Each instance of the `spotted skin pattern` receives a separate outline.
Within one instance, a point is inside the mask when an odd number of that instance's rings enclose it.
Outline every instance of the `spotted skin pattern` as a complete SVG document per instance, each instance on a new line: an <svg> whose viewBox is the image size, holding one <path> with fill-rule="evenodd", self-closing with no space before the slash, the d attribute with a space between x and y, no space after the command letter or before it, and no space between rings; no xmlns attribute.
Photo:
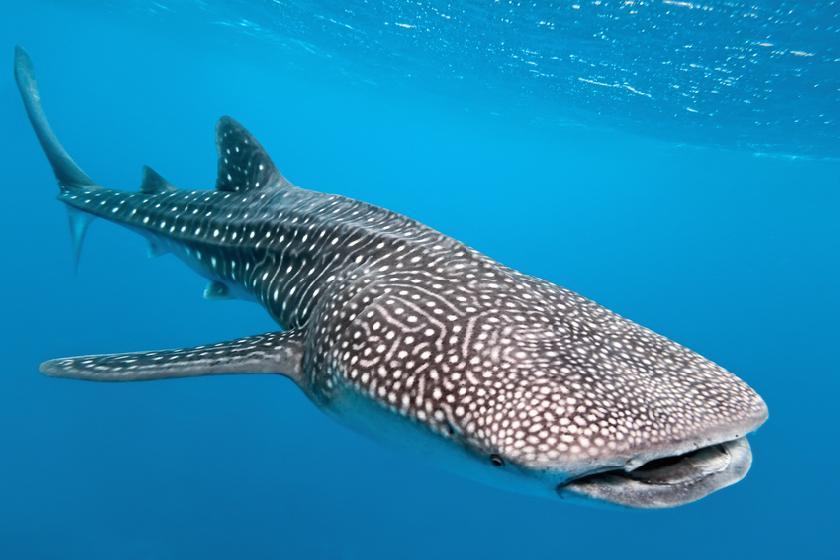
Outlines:
<svg viewBox="0 0 840 560"><path fill-rule="evenodd" d="M529 466L551 466L561 458L584 467L595 457L620 463L655 445L671 445L715 426L742 424L763 413L763 403L745 383L708 360L568 290L512 270L411 219L364 203L284 185L249 188L245 183L228 191L170 191L160 194L128 193L99 188L65 192L61 199L70 205L136 229L192 263L211 279L262 304L282 327L307 332L303 381L322 406L328 406L334 387L349 385L395 412L489 455L495 453ZM227 119L220 128L223 141L235 125Z"/></svg>
<svg viewBox="0 0 840 560"><path fill-rule="evenodd" d="M209 295L231 295L259 302L285 331L207 347L161 352L52 360L41 368L48 374L89 379L126 380L247 371L287 373L317 405L327 410L349 393L490 465L574 475L608 467L630 465L742 437L766 418L766 407L760 397L740 379L705 358L569 290L511 269L406 216L358 201L299 188L284 179L255 138L227 116L217 126L219 169L216 190L178 190L150 169L139 192L120 192L89 183L81 170L65 171L50 157L61 185L60 200L77 211L124 225L146 236L159 250L172 252L210 280ZM40 105L26 105L37 131ZM45 143L47 154L61 148Z"/></svg>

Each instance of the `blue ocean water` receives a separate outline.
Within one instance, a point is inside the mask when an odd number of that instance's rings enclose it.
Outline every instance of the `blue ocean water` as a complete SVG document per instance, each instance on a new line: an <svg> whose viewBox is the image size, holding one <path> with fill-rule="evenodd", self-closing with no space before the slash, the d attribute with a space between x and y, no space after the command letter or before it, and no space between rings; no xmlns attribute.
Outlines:
<svg viewBox="0 0 840 560"><path fill-rule="evenodd" d="M179 0L36 2L2 8L0 46L9 66L0 84L0 150L4 182L2 368L0 385L0 559L346 558L579 558L838 557L838 343L840 307L840 6L835 1L587 0L556 2L320 2ZM410 215L520 270L569 287L715 360L748 381L768 402L771 419L751 438L755 464L744 482L680 509L648 512L586 508L489 489L351 433L316 410L291 383L273 376L235 376L134 384L94 384L46 378L37 373L38 362L58 356L191 345L274 329L265 312L250 303L203 301L203 281L172 257L147 259L144 240L107 223L94 223L74 275L66 218L49 168L26 119L10 72L14 44L24 45L36 62L47 112L65 146L85 170L103 185L135 190L141 164L150 164L178 186L209 187L215 180L213 125L218 116L230 113L253 131L288 178L305 187L352 196Z"/></svg>

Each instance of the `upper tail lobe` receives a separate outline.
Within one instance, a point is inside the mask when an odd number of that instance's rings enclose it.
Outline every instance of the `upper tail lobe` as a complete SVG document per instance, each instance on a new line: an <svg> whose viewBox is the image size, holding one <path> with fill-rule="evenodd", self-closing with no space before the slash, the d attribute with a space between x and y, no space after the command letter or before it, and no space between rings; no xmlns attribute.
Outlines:
<svg viewBox="0 0 840 560"><path fill-rule="evenodd" d="M58 182L63 191L75 187L91 187L95 185L94 181L83 171L76 164L62 146L51 128L41 105L41 99L34 73L33 64L28 54L20 47L16 47L14 68L15 78L31 123L41 145L52 167Z"/></svg>

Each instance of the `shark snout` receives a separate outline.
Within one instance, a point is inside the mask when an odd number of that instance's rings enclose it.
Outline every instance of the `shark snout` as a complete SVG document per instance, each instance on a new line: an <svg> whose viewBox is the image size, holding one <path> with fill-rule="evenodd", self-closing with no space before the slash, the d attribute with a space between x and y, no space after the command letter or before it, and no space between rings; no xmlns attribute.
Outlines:
<svg viewBox="0 0 840 560"><path fill-rule="evenodd" d="M746 436L760 427L768 417L768 408L762 398L753 392L754 398L742 417L722 423L713 423L691 435L666 445L640 446L635 454L621 466L610 468L605 464L559 484L555 489L561 498L576 500L594 500L622 506L641 508L660 508L673 507L698 500L718 490L736 483L745 477L752 463L751 450ZM606 463L617 463L616 459L608 459Z"/></svg>
<svg viewBox="0 0 840 560"><path fill-rule="evenodd" d="M745 437L701 448L682 455L661 457L631 470L615 469L576 478L558 485L557 491L561 498L576 500L595 500L621 506L652 509L678 506L698 500L718 490L739 482L745 477L752 463L751 449Z"/></svg>

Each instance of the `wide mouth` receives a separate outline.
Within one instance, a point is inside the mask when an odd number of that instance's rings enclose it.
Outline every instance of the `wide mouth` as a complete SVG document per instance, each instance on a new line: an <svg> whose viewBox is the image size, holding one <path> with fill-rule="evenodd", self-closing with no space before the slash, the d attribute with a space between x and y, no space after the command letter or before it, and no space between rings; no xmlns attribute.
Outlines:
<svg viewBox="0 0 840 560"><path fill-rule="evenodd" d="M558 486L557 490L561 497L573 499L577 498L592 499L623 506L639 508L661 508L672 507L695 501L715 491L740 481L746 475L751 463L751 452L746 437L732 440L700 448L684 454L660 457L629 470L620 468L588 474L566 481Z"/></svg>

